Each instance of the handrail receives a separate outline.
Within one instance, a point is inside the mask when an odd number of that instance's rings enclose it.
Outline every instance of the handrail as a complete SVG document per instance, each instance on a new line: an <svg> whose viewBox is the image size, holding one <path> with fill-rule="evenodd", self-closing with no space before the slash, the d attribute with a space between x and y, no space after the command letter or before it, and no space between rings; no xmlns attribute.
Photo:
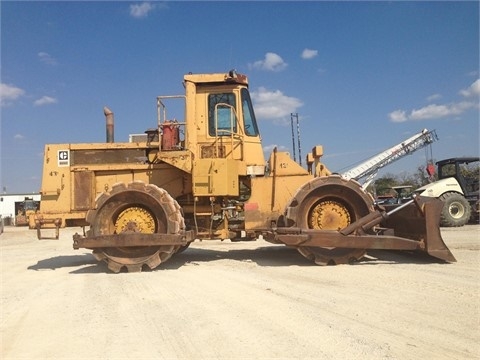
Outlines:
<svg viewBox="0 0 480 360"><path fill-rule="evenodd" d="M219 151L219 147L220 139L223 139L222 135L219 135L219 131L229 134L230 139L231 143L231 155L233 160L234 140L236 136L240 142L239 145L241 145L241 159L245 158L244 157L244 149L243 145L245 136L237 115L236 110L232 105L225 103L217 103L214 108L215 126L215 156L218 157ZM230 131L225 129L218 130L218 109L220 106L229 108L231 110L230 121ZM234 122L238 128L241 133L234 132ZM227 154L224 155L227 157Z"/></svg>
<svg viewBox="0 0 480 360"><path fill-rule="evenodd" d="M157 97L157 131L159 138L159 151L161 151L162 142L161 138L162 134L162 123L167 122L167 114L166 105L161 100L168 99L183 99L186 106L187 99L186 95L162 95ZM186 122L185 120L181 122L176 121L176 125L182 126L186 126Z"/></svg>

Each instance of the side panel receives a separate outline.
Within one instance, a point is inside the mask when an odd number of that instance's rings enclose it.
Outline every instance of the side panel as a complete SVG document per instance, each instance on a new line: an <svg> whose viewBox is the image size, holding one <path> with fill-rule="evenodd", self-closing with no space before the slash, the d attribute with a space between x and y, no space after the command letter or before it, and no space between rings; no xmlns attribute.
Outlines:
<svg viewBox="0 0 480 360"><path fill-rule="evenodd" d="M46 145L44 152L44 163L43 168L42 183L40 191L41 199L40 211L43 213L59 213L68 212L72 209L71 202L71 198L70 159L71 153L69 144L57 144L53 145Z"/></svg>
<svg viewBox="0 0 480 360"><path fill-rule="evenodd" d="M238 172L237 161L229 159L198 159L194 161L193 174L193 193L197 196L238 196L239 194Z"/></svg>
<svg viewBox="0 0 480 360"><path fill-rule="evenodd" d="M72 210L88 210L94 207L95 195L95 177L93 171L77 171L73 173L73 183L72 187L73 197L73 203Z"/></svg>
<svg viewBox="0 0 480 360"><path fill-rule="evenodd" d="M245 210L245 230L251 230L258 228L263 228L272 226L272 222L275 223L280 215L282 215L286 206L294 196L299 188L314 177L310 175L299 175L297 176L287 176L274 178L273 176L263 177L255 177L251 179L252 192L248 202L244 204Z"/></svg>

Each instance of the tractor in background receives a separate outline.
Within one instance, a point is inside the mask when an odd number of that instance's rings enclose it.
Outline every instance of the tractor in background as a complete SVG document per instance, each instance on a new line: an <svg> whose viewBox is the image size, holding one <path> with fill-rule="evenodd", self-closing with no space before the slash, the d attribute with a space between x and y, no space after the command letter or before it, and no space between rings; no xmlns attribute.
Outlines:
<svg viewBox="0 0 480 360"><path fill-rule="evenodd" d="M438 198L444 203L444 207L441 213L441 220L440 225L446 227L459 227L464 225L471 221L478 221L480 211L479 202L479 180L480 176L479 171L480 168L479 157L458 157L442 160L437 162L438 181L433 182L422 187L416 190L416 193L421 196Z"/></svg>

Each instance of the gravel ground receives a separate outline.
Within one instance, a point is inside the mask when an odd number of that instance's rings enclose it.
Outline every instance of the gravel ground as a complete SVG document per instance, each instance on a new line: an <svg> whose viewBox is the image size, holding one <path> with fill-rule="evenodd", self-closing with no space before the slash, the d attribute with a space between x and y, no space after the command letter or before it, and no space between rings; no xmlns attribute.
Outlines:
<svg viewBox="0 0 480 360"><path fill-rule="evenodd" d="M440 263L424 256L399 252L371 251L365 260L354 265L320 267L311 264L295 250L261 241L242 243L212 241L196 242L156 270L139 273L111 273L103 263L98 264L88 250L72 250L72 236L79 228L62 229L60 240L36 241L36 231L7 226L0 236L1 288L0 359L323 359L480 359L480 288L479 283L480 225L468 225L461 228L442 229L442 236L458 261L452 264Z"/></svg>

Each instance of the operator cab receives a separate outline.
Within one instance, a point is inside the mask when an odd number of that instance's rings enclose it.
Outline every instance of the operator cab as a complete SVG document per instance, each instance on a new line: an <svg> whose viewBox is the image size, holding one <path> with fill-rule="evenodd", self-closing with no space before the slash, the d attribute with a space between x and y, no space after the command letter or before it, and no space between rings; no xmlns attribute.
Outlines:
<svg viewBox="0 0 480 360"><path fill-rule="evenodd" d="M218 74L188 74L183 77L186 90L186 148L193 152L196 159L225 159L234 161L238 168L238 176L257 175L265 175L265 160L261 143L261 139L248 87L248 81L247 77L234 71L228 73Z"/></svg>

